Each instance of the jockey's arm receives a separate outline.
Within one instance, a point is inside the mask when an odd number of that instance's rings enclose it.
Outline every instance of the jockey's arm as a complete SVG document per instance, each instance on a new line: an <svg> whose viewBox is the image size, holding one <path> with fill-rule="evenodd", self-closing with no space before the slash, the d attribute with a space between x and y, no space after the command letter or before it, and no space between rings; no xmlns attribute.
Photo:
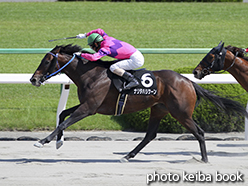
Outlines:
<svg viewBox="0 0 248 186"><path fill-rule="evenodd" d="M102 36L108 35L103 31L105 30L99 28L95 30L93 30L87 33L87 37L93 33L96 33Z"/></svg>
<svg viewBox="0 0 248 186"><path fill-rule="evenodd" d="M101 49L96 53L93 54L83 53L82 52L81 57L82 57L90 61L96 61L105 56L108 54L106 50L106 52Z"/></svg>

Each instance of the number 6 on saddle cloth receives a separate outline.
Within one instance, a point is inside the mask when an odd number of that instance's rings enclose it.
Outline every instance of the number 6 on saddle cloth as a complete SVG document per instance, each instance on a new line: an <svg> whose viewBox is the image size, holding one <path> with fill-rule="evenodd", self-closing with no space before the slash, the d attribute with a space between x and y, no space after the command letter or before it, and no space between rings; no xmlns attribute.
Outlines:
<svg viewBox="0 0 248 186"><path fill-rule="evenodd" d="M157 86L155 77L152 72L145 69L142 69L138 70L134 70L130 71L138 80L140 84L140 85L136 87L129 90L125 90L119 93L119 95L116 104L115 116L118 116L122 114L125 108L125 106L128 95L156 95L157 93ZM113 74L113 83L114 85L117 89L118 90L126 83L124 79L119 76Z"/></svg>

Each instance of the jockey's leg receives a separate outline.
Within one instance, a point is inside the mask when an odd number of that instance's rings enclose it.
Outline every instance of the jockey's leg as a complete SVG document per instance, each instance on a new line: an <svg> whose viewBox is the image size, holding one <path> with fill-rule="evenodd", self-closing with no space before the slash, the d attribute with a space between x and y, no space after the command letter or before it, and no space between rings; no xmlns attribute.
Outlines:
<svg viewBox="0 0 248 186"><path fill-rule="evenodd" d="M112 71L112 72L117 75L124 78L128 83L126 84L128 85L123 85L125 86L118 91L122 92L121 91L130 89L138 86L139 84L138 80L130 73L125 71L126 70L120 69L122 68L118 68Z"/></svg>
<svg viewBox="0 0 248 186"><path fill-rule="evenodd" d="M124 72L124 74L122 76L124 79L128 81L128 84L123 87L123 90L128 90L132 88L137 87L139 84L138 80L130 73L128 72Z"/></svg>
<svg viewBox="0 0 248 186"><path fill-rule="evenodd" d="M122 77L126 80L127 80L128 84L124 86L123 90L127 90L135 87L139 85L139 83L137 79L131 74L125 71L126 70L132 70L141 67L144 63L144 58L141 52L137 51L132 55L131 55L130 59L128 59L122 60L110 66L110 70L115 74Z"/></svg>

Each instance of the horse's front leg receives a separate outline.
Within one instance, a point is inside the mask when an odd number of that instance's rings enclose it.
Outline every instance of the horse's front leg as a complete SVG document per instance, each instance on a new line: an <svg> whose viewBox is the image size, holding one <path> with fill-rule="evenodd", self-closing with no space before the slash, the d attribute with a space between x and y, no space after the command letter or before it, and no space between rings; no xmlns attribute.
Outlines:
<svg viewBox="0 0 248 186"><path fill-rule="evenodd" d="M58 126L56 128L50 135L45 138L40 140L36 143L33 145L40 148L46 143L49 143L59 134L64 130L73 124L90 115L91 115L90 112L85 112L90 109L84 105L80 105L71 115L69 118L64 121Z"/></svg>
<svg viewBox="0 0 248 186"><path fill-rule="evenodd" d="M62 111L59 116L59 125L64 121L66 117L73 113L80 105L75 106L73 107ZM63 144L63 140L61 139L63 135L63 131L60 131L57 136L56 141L56 149L59 149Z"/></svg>
<svg viewBox="0 0 248 186"><path fill-rule="evenodd" d="M59 125L50 135L45 138L41 140L40 140L34 144L35 147L42 148L45 143L49 143L53 140L56 135L62 132L63 131L59 129Z"/></svg>

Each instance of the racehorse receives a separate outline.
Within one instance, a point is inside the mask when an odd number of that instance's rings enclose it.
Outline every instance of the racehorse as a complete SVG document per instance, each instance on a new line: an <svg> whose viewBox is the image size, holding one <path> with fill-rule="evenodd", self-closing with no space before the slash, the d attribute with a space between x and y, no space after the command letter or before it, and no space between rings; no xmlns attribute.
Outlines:
<svg viewBox="0 0 248 186"><path fill-rule="evenodd" d="M103 61L99 60L95 62L87 62L75 56L75 52L81 51L81 47L69 44L65 46L57 46L45 55L40 64L30 80L33 85L39 87L44 81L60 72L64 73L74 82L78 89L79 104L66 110L62 111L59 117L59 124L51 134L45 138L38 141L35 146L40 147L51 141L57 136L57 142L61 141L62 132L68 127L78 121L88 116L98 113L106 115L114 115L115 111L116 101L119 93L111 81L112 74L109 70L110 62ZM193 121L192 116L196 104L201 98L209 100L216 106L227 112L235 112L243 115L247 115L246 111L240 103L218 96L203 88L181 75L171 70L162 70L158 71L152 71L156 78L157 86L157 95L129 95L126 104L123 114L126 114L142 110L151 107L148 129L144 139L129 153L122 159L127 161L132 158L152 140L156 137L158 127L162 118L169 113L183 125L188 130L195 136L199 143L203 163L208 161L204 136L204 131ZM68 115L69 117L65 120Z"/></svg>
<svg viewBox="0 0 248 186"><path fill-rule="evenodd" d="M224 47L224 43L220 42L218 46L213 48L202 60L193 71L195 78L201 79L205 77L205 76L222 70L227 71L233 76L246 91L248 91L248 57L245 56L245 52L242 48L238 48L230 45L226 47Z"/></svg>

